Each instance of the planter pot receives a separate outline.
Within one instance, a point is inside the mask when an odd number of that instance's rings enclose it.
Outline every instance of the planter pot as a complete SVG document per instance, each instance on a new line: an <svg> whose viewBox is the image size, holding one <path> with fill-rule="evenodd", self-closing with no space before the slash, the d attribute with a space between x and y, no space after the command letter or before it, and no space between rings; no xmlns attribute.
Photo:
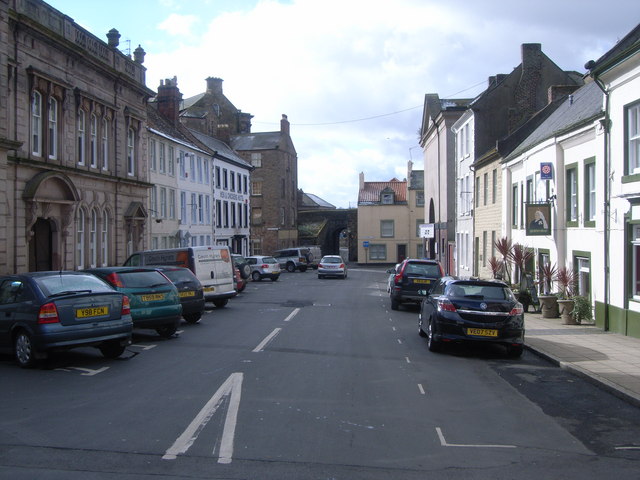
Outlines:
<svg viewBox="0 0 640 480"><path fill-rule="evenodd" d="M554 295L542 295L538 297L540 302L541 310L543 318L558 318L559 316L558 298Z"/></svg>
<svg viewBox="0 0 640 480"><path fill-rule="evenodd" d="M566 325L573 325L577 324L572 314L574 307L574 301L570 299L566 300L558 300L559 312L562 319L562 323Z"/></svg>

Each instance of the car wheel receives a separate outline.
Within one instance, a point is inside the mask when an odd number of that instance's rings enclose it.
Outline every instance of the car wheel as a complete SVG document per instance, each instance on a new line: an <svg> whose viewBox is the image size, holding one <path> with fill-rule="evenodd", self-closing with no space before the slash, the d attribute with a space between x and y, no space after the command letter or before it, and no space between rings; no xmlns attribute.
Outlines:
<svg viewBox="0 0 640 480"><path fill-rule="evenodd" d="M259 281L261 280L261 276L259 272L258 271L254 271L251 276L253 281Z"/></svg>
<svg viewBox="0 0 640 480"><path fill-rule="evenodd" d="M286 270L290 273L296 272L295 271L295 265L292 263L288 263L286 266Z"/></svg>
<svg viewBox="0 0 640 480"><path fill-rule="evenodd" d="M221 299L223 300L218 299L213 301L214 305L218 308L223 308L227 305L228 301L228 299Z"/></svg>
<svg viewBox="0 0 640 480"><path fill-rule="evenodd" d="M194 313L190 314L186 314L183 316L186 322L190 324L194 324L198 323L201 318L202 314L200 313Z"/></svg>
<svg viewBox="0 0 640 480"><path fill-rule="evenodd" d="M435 328L432 321L430 319L428 326L428 349L432 352L437 352L441 350L442 346L440 342L435 339Z"/></svg>
<svg viewBox="0 0 640 480"><path fill-rule="evenodd" d="M278 277L272 277L271 280L275 282L276 281L280 278Z"/></svg>
<svg viewBox="0 0 640 480"><path fill-rule="evenodd" d="M507 354L509 358L520 358L523 352L523 346L521 345L511 345L507 347Z"/></svg>
<svg viewBox="0 0 640 480"><path fill-rule="evenodd" d="M345 272L342 277L343 280L347 278L347 274Z"/></svg>
<svg viewBox="0 0 640 480"><path fill-rule="evenodd" d="M110 341L102 343L98 348L104 357L112 359L118 358L125 351L126 347L118 340L114 341Z"/></svg>
<svg viewBox="0 0 640 480"><path fill-rule="evenodd" d="M323 275L318 274L318 276L317 274L318 279L323 279L324 278Z"/></svg>
<svg viewBox="0 0 640 480"><path fill-rule="evenodd" d="M14 349L16 361L21 368L31 368L35 366L36 362L35 353L30 335L26 331L22 330L16 335L14 342Z"/></svg>
<svg viewBox="0 0 640 480"><path fill-rule="evenodd" d="M391 300L391 309L394 310L398 310L399 308L399 304L398 300L392 297Z"/></svg>
<svg viewBox="0 0 640 480"><path fill-rule="evenodd" d="M419 318L418 323L418 333L420 337L425 337L429 336L425 333L422 327L423 327L423 323L421 318Z"/></svg>
<svg viewBox="0 0 640 480"><path fill-rule="evenodd" d="M167 339L172 337L176 332L177 331L177 327L176 325L172 323L173 324L167 324L156 328L156 332L162 337Z"/></svg>

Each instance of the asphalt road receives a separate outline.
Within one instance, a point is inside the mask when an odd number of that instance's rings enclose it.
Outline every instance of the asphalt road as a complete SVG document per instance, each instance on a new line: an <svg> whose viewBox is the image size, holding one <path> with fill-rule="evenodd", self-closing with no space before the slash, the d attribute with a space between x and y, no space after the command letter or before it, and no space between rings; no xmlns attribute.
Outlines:
<svg viewBox="0 0 640 480"><path fill-rule="evenodd" d="M250 283L245 292L223 309L210 309L198 325L183 324L178 336L165 341L152 332L140 332L122 360L104 360L97 350L83 349L54 355L42 369L21 370L7 357L0 357L0 479L147 479L152 478L384 480L426 479L591 479L614 476L618 479L640 478L640 410L527 352L520 360L507 359L501 348L451 348L440 354L431 353L417 333L417 309L390 310L384 270L351 268L348 279L317 279L314 271L281 275L281 280Z"/></svg>

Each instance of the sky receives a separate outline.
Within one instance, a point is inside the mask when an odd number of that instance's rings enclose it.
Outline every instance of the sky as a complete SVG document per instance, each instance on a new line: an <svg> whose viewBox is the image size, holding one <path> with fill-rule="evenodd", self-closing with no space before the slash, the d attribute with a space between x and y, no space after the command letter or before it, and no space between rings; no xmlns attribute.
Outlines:
<svg viewBox="0 0 640 480"><path fill-rule="evenodd" d="M130 54L139 44L145 51L146 85L155 92L162 79L176 77L184 99L206 91L206 77L223 78L223 94L241 111L252 114L252 132L279 131L281 115L286 114L291 125L291 136L298 155L298 187L320 197L339 208L356 208L360 173L364 173L365 182L407 178L409 160L416 171L424 168L419 140L425 94L437 93L441 98L473 98L486 89L489 77L501 73L508 74L521 63L520 48L523 43L541 43L543 52L561 68L585 73L584 64L603 55L640 22L639 0L493 0L95 0L47 0L49 4L104 41L109 30L115 27L121 34L119 49Z"/></svg>

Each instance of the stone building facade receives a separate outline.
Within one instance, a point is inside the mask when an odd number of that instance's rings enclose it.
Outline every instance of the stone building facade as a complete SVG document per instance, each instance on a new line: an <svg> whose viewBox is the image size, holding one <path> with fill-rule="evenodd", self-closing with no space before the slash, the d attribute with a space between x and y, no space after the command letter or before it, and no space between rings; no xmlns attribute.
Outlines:
<svg viewBox="0 0 640 480"><path fill-rule="evenodd" d="M108 42L102 41L78 25L69 17L41 1L11 0L0 2L0 33L2 37L0 56L2 60L0 115L0 185L4 193L0 214L3 227L0 232L0 273L55 269L78 269L98 265L121 264L132 251L144 248L147 232L146 201L150 185L148 181L146 133L146 101L154 93L145 87L144 51L138 46L132 59L117 50L119 34L116 30L109 31Z"/></svg>

